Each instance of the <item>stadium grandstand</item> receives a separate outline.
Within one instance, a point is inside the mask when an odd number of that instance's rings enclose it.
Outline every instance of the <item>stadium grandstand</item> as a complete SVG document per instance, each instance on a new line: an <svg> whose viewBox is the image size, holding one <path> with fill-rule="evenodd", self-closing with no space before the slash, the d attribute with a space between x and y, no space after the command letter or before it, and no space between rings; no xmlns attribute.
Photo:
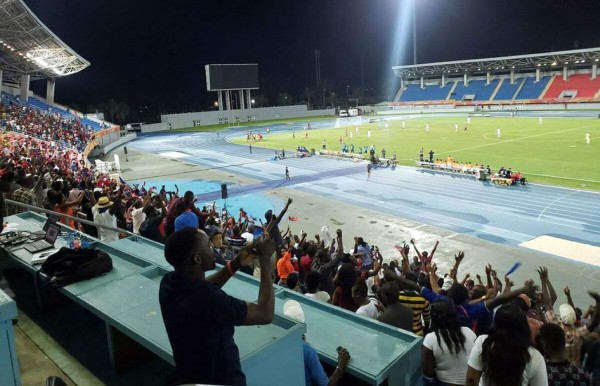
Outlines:
<svg viewBox="0 0 600 386"><path fill-rule="evenodd" d="M394 99L393 105L422 103L427 104L437 103L446 104L469 105L560 103L572 102L576 103L595 102L600 101L600 77L598 77L598 66L600 59L600 48L554 52L526 55L399 66L393 66L394 74L401 79L401 86Z"/></svg>

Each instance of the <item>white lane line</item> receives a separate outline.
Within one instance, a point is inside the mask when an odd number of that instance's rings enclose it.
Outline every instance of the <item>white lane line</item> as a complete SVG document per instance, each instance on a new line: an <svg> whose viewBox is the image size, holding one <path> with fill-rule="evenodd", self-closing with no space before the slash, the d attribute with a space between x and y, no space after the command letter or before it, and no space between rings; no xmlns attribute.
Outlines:
<svg viewBox="0 0 600 386"><path fill-rule="evenodd" d="M577 191L575 191L570 193L569 193L556 199L546 206L539 215L538 218L539 221L541 217L548 208L556 202L564 198L573 194L577 193Z"/></svg>
<svg viewBox="0 0 600 386"><path fill-rule="evenodd" d="M491 225L479 224L449 216L428 211L419 210L394 203L388 203L385 205L377 206L378 210L383 213L390 214L390 210L400 213L399 218L405 218L400 214L406 214L416 216L420 218L443 223L450 225L468 229L475 232L483 233L516 241L523 242L535 237L534 235L526 234L516 231L509 230ZM314 184L307 183L303 183L298 185L306 190L330 194L355 203L361 203L369 205L374 205L370 198L358 194L350 193L336 189L332 189ZM429 226L432 224L423 224Z"/></svg>

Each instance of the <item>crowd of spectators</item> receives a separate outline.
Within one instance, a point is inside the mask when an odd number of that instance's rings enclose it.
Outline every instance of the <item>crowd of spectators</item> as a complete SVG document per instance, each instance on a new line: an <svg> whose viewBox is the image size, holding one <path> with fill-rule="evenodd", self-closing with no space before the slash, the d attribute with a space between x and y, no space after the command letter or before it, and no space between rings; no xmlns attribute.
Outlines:
<svg viewBox="0 0 600 386"><path fill-rule="evenodd" d="M212 207L197 208L193 192L187 191L180 198L177 185L174 190L130 184L85 167L77 150L47 146L47 140L74 144L85 143L83 133L64 136L44 127L46 121L53 125L55 117L42 116L15 106L2 106L3 127L7 130L0 139L0 187L4 197L27 204L85 218L96 223L128 231L171 246L173 255L165 254L176 269L189 262L176 254L184 252L172 237L184 233L203 245L190 259L205 268L220 262L230 274L239 269L292 290L423 337L423 378L426 385L592 385L600 384L600 332L598 328L600 297L597 292L589 292L594 303L583 311L572 302L569 288L563 289L569 302L554 309L557 296L545 267L538 269L539 287L530 279L516 290L509 276L502 277L488 264L482 276L471 272L459 277L459 268L466 254L458 251L452 270L443 274L439 272L434 257L438 242L429 253L419 250L414 241L397 247L400 255L397 260L383 257L377 246L371 245L360 235L345 239L341 228L332 235L325 231L310 238L306 232L295 233L289 228L280 230L279 225L292 202L291 198L280 213L265 212L263 227L241 209L239 214L219 213ZM351 357L347 350L341 348L338 366L329 378L310 357L315 353L305 348L305 363L310 380L316 384L338 381ZM108 242L125 235L121 232L77 223L72 219L62 218L65 224ZM250 310L237 309L235 323L266 323L268 318L258 315L272 303L259 297L260 308L242 318ZM25 209L8 205L9 214ZM277 256L274 264L268 263L273 252ZM190 233L189 228L204 231ZM206 235L196 240L196 234ZM253 254L260 258L247 258Z"/></svg>
<svg viewBox="0 0 600 386"><path fill-rule="evenodd" d="M592 385L592 372L597 385L600 356L599 314L600 294L589 291L593 303L584 313L572 303L569 288L564 289L570 304L560 305L558 315L553 310L557 297L545 267L538 269L539 287L530 279L517 289L509 276L501 277L488 263L482 276L477 274L474 281L469 273L459 276L460 263L466 258L462 250L455 255L455 263L448 273L441 275L434 259L437 241L430 253L419 250L414 240L398 247L400 258L386 263L377 246L371 246L360 236L353 237L350 247L345 249L343 230L338 229L332 237L325 231L310 238L306 232L294 233L289 227L282 231L277 227L293 201L289 200L278 216L271 211L265 213L265 233L269 235L276 258L274 266L261 265L256 267L249 260L246 272L263 278L265 269L270 269L269 276L275 284L317 300L393 326L424 337L422 358L424 384L429 385ZM261 233L242 210L237 218L220 219L208 212L205 229L217 260L223 264L235 261L236 269L245 269L235 258L245 250L251 251L256 240L262 240ZM307 369L310 384L327 384L323 371ZM351 357L345 350L344 358L340 357L338 375ZM202 227L194 220L189 226L195 228ZM307 356L305 366L314 366ZM194 216L202 222L203 216ZM415 252L411 261L411 249ZM233 254L225 253L232 248Z"/></svg>
<svg viewBox="0 0 600 386"><path fill-rule="evenodd" d="M41 111L35 108L23 106L15 103L6 103L0 102L0 126L3 131L11 131L40 139L49 143L49 146L61 149L74 149L81 152L90 141L93 135L93 129L89 126L83 125L77 117L67 119L55 112Z"/></svg>

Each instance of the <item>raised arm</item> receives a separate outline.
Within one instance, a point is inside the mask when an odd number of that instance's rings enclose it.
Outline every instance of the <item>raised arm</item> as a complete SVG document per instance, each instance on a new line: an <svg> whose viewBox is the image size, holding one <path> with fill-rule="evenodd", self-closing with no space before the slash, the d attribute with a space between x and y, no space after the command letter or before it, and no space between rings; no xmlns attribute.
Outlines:
<svg viewBox="0 0 600 386"><path fill-rule="evenodd" d="M484 285L481 277L479 274L476 274L476 278L478 282L478 284L483 286Z"/></svg>
<svg viewBox="0 0 600 386"><path fill-rule="evenodd" d="M506 277L505 275L505 284L503 292L503 294L507 294L510 293L511 289L512 288L514 284L507 275Z"/></svg>
<svg viewBox="0 0 600 386"><path fill-rule="evenodd" d="M487 280L487 288L493 288L492 276L491 274L492 268L491 264L487 264L485 267L485 272Z"/></svg>
<svg viewBox="0 0 600 386"><path fill-rule="evenodd" d="M121 199L123 192L123 186L125 185L120 185L117 195L114 200L114 204L109 208L109 213L112 215L114 215L118 206L121 205Z"/></svg>
<svg viewBox="0 0 600 386"><path fill-rule="evenodd" d="M541 283L542 296L542 300L547 310L551 310L553 308L548 291L547 282L548 276L548 272L547 268L543 267L540 267L537 271L539 274L540 279Z"/></svg>
<svg viewBox="0 0 600 386"><path fill-rule="evenodd" d="M488 310L492 310L496 307L509 301L518 296L522 294L526 294L531 297L534 296L536 288L532 280L525 282L524 286L508 293L500 295L492 299L485 300L485 304Z"/></svg>
<svg viewBox="0 0 600 386"><path fill-rule="evenodd" d="M438 279L439 279L436 273L437 269L436 263L432 263L428 268L428 273L430 285L433 292L438 293L440 292L440 289L438 285Z"/></svg>
<svg viewBox="0 0 600 386"><path fill-rule="evenodd" d="M415 251L416 252L419 259L422 263L423 265L423 258L421 254L415 244L414 239L411 239L410 242L412 244Z"/></svg>
<svg viewBox="0 0 600 386"><path fill-rule="evenodd" d="M595 310L594 316L591 323L587 327L589 331L593 331L597 328L600 323L600 296L597 292L589 291L588 290L588 294L592 297L593 297L596 303L595 306L596 312Z"/></svg>
<svg viewBox="0 0 600 386"><path fill-rule="evenodd" d="M571 296L570 290L568 286L564 288L564 292L567 298L568 304L575 309L575 306Z"/></svg>
<svg viewBox="0 0 600 386"><path fill-rule="evenodd" d="M410 250L410 246L408 244L404 244L402 249L399 251L402 258L401 271L405 274L409 272L410 272L410 266L409 261L408 254Z"/></svg>
<svg viewBox="0 0 600 386"><path fill-rule="evenodd" d="M430 259L433 259L435 251L436 251L439 244L439 241L436 240L436 242L429 256ZM464 256L464 251L463 253L463 258ZM460 255L460 252L459 253Z"/></svg>
<svg viewBox="0 0 600 386"><path fill-rule="evenodd" d="M365 279L366 279L373 276L378 276L383 264L383 258L377 249L377 253L374 264L374 268L372 270L368 270L365 274Z"/></svg>
<svg viewBox="0 0 600 386"><path fill-rule="evenodd" d="M258 299L258 303L248 303L246 319L244 325L268 324L272 321L274 313L274 292L273 283L271 275L273 269L272 264L272 257L275 252L275 243L265 234L261 239L256 242L255 249L259 257L261 272L259 292Z"/></svg>
<svg viewBox="0 0 600 386"><path fill-rule="evenodd" d="M454 280L457 281L458 275L458 269L461 263L465 256L464 251L459 251L455 256L455 262L453 267L451 270L452 275ZM436 246L437 248L437 244L440 242L436 242ZM432 253L432 258L433 256L433 251Z"/></svg>
<svg viewBox="0 0 600 386"><path fill-rule="evenodd" d="M343 258L344 252L343 244L342 231L341 229L337 229L336 232L337 248L336 253L336 258L341 260Z"/></svg>
<svg viewBox="0 0 600 386"><path fill-rule="evenodd" d="M293 201L291 198L288 198L288 200L286 204L280 213L276 220L278 224L281 220L282 220L290 205Z"/></svg>

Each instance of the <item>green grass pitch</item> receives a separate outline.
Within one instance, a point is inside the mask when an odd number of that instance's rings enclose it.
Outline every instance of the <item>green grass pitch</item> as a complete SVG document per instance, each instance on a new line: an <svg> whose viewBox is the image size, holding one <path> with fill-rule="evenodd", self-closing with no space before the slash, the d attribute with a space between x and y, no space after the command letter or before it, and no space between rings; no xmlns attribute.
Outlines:
<svg viewBox="0 0 600 386"><path fill-rule="evenodd" d="M600 190L600 119L586 118L544 118L541 125L537 118L503 117L472 117L468 130L464 131L466 117L439 117L427 116L403 120L398 117L387 117L389 126L387 132L382 123L366 123L370 117L363 117L357 136L354 125L309 130L307 140L304 130L296 131L294 139L291 132L266 134L265 129L258 129L265 136L261 142L253 142L253 146L277 149L285 148L289 150L301 145L308 148L321 149L322 141L326 140L328 150L340 150L339 140L348 145L354 144L356 153L358 146L375 145L378 155L384 147L389 159L395 151L401 164L414 166L421 146L427 154L431 148L435 153L434 158L446 159L450 154L456 161L489 165L494 172L503 166L520 172L532 182L582 189ZM587 145L585 139L586 132L591 133L591 144ZM243 144L248 143L244 137L232 142ZM501 128L501 139L497 139L497 128ZM346 130L353 133L353 139L346 135ZM458 123L458 132L453 126ZM370 129L372 138L367 138ZM404 120L406 128L401 128ZM430 128L426 131L427 123Z"/></svg>

